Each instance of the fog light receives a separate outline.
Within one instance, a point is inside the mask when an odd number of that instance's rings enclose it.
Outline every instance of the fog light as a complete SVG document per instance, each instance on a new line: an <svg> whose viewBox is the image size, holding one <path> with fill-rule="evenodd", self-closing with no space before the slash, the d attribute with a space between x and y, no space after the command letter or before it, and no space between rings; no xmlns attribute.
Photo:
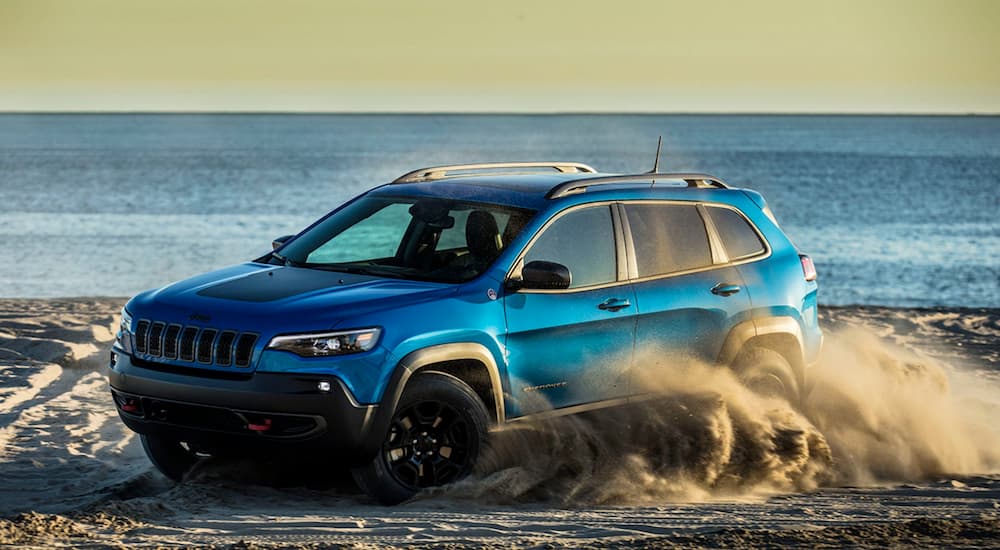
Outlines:
<svg viewBox="0 0 1000 550"><path fill-rule="evenodd" d="M331 389L331 383L328 381L323 380L325 381L319 381L317 387L320 392L329 392Z"/></svg>

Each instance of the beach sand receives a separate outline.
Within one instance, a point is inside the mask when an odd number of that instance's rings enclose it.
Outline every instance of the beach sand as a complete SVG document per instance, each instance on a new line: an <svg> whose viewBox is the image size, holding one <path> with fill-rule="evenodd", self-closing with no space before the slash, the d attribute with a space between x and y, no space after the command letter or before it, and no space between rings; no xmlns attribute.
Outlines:
<svg viewBox="0 0 1000 550"><path fill-rule="evenodd" d="M344 472L296 469L274 463L208 460L177 486L153 471L136 437L119 420L109 397L104 370L122 299L2 299L0 309L0 544L18 547L123 547L198 546L218 548L347 547L524 547L853 546L874 548L889 545L996 547L1000 531L1000 309L896 309L872 307L825 308L820 312L828 337L817 385L801 411L743 394L720 377L717 393L670 388L672 399L626 424L644 429L639 438L610 432L616 428L576 419L526 425L497 437L499 451L474 479L391 508L376 505L356 490Z"/></svg>

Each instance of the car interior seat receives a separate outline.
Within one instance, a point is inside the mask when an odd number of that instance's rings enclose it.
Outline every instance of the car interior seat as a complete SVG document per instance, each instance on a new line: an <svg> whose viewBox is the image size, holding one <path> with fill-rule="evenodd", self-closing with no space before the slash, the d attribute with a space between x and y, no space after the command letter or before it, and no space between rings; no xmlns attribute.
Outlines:
<svg viewBox="0 0 1000 550"><path fill-rule="evenodd" d="M473 210L468 217L466 227L466 241L469 253L469 266L480 271L494 261L499 254L502 246L498 225L494 217L490 212L482 210Z"/></svg>

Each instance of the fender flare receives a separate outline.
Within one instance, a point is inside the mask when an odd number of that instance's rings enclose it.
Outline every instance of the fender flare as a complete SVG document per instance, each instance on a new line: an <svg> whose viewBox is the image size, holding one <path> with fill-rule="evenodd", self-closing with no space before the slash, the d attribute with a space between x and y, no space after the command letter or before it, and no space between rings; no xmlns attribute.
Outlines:
<svg viewBox="0 0 1000 550"><path fill-rule="evenodd" d="M412 375L431 365L448 361L471 360L484 364L488 373L495 406L495 416L499 425L505 422L505 409L502 384L499 369L493 355L484 345L478 343L464 342L458 343L442 344L416 350L408 354L399 361L383 396L381 405L394 410L400 399L407 383Z"/></svg>
<svg viewBox="0 0 1000 550"><path fill-rule="evenodd" d="M794 318L786 316L773 316L754 319L740 322L731 329L720 351L717 361L722 365L731 365L746 343L756 337L768 335L787 335L793 337L797 342L799 353L798 361L800 365L804 364L802 331L800 326Z"/></svg>

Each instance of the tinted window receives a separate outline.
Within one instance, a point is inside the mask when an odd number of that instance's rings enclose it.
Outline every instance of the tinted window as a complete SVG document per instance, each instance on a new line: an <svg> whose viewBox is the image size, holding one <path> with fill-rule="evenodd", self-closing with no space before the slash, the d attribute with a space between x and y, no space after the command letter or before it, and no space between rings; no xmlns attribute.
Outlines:
<svg viewBox="0 0 1000 550"><path fill-rule="evenodd" d="M706 229L696 206L665 204L628 204L625 206L636 252L636 259L639 277L652 276L702 267L712 264L712 256Z"/></svg>
<svg viewBox="0 0 1000 550"><path fill-rule="evenodd" d="M756 232L742 215L731 209L715 207L708 207L708 212L722 240L730 259L737 259L757 254L765 250L764 245Z"/></svg>
<svg viewBox="0 0 1000 550"><path fill-rule="evenodd" d="M446 282L458 282L470 280L490 267L510 240L515 239L533 212L500 205L461 202L442 197L390 197L366 196L352 202L317 224L287 244L271 261L305 268L362 273L378 276Z"/></svg>
<svg viewBox="0 0 1000 550"><path fill-rule="evenodd" d="M569 268L571 275L571 283L570 288L574 288L612 282L617 279L616 256L611 212L608 206L586 208L571 212L554 221L535 242L524 258L525 263L536 260L544 260L562 264Z"/></svg>
<svg viewBox="0 0 1000 550"><path fill-rule="evenodd" d="M308 253L305 260L308 263L322 263L349 262L392 257L396 255L402 236L411 221L411 216L408 211L410 204L398 203L387 205L351 226Z"/></svg>

